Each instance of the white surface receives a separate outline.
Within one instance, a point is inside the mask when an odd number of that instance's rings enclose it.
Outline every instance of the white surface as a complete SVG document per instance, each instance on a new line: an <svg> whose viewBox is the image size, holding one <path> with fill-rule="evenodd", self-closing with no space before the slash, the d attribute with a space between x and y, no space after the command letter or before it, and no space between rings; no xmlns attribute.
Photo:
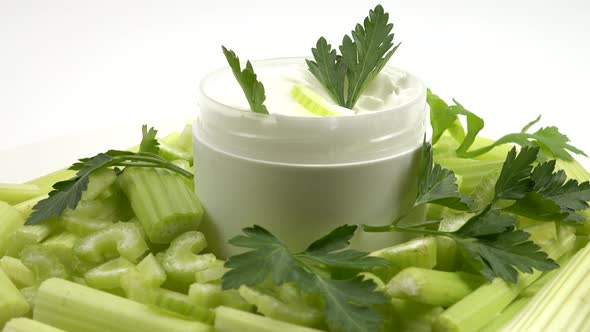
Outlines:
<svg viewBox="0 0 590 332"><path fill-rule="evenodd" d="M28 156L36 149L0 153L0 182L39 174L24 174L28 168L23 163L40 163L69 164L88 145L109 147L120 136L130 135L126 130L104 129L112 127L138 128L144 122L157 124L163 119L183 119L195 114L198 82L205 73L225 64L220 45L231 46L244 60L308 54L319 36L323 35L335 45L378 1L305 0L289 1L106 0L102 1L63 0L0 0L0 151L53 137L100 130L108 132L107 139L69 141L78 148L49 153L45 146L39 146L40 151L51 157ZM590 3L584 0L540 1L399 0L381 2L395 23L396 40L404 42L390 63L415 73L444 98L456 97L464 106L487 119L486 133L501 133L517 130L540 113L544 114L543 125L556 125L572 139L574 145L590 152L586 98L590 71Z"/></svg>

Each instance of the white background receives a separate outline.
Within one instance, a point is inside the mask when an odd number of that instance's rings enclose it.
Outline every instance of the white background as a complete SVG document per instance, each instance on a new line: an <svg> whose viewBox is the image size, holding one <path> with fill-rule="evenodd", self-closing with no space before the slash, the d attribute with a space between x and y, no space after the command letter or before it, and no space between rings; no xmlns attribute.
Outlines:
<svg viewBox="0 0 590 332"><path fill-rule="evenodd" d="M221 43L232 48L243 58L253 59L310 54L310 49L321 34L334 45L379 2L373 1L316 0L278 1L198 1L178 0L156 1L105 0L99 1L61 0L0 0L0 182L19 181L68 164L74 159L113 146L123 148L138 140L140 125L146 122L164 128L181 128L184 120L194 117L197 107L197 88L200 79L206 72L226 64L221 52ZM571 138L575 145L590 152L588 104L590 69L590 5L584 0L551 1L385 0L380 2L391 15L397 40L403 44L389 63L416 73L437 93L446 98L455 97L465 106L487 120L486 134L493 136L517 130L542 112L544 125L556 125Z"/></svg>

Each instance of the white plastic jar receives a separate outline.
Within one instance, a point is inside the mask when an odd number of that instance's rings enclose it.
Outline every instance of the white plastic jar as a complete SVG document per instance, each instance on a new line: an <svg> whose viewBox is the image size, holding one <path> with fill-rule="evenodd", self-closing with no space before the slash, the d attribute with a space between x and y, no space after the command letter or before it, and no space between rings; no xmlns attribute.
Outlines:
<svg viewBox="0 0 590 332"><path fill-rule="evenodd" d="M220 92L230 84L237 84L229 68L212 72L203 79L200 86L200 112L194 124L195 176L196 192L207 213L201 228L209 240L211 250L222 257L239 251L226 241L241 233L242 228L256 224L266 228L295 250L303 249L307 244L342 224L387 224L412 204L416 194L419 153L425 136L427 115L426 87L415 75L407 73L406 83L418 90L415 97L394 108L348 116L318 117L291 116L279 114L260 114L225 104ZM363 233L360 229L353 240L353 246L363 250L372 250L395 244L402 239L402 235L390 233L382 234ZM253 62L255 70L269 66L280 71L282 66L304 62L304 58L287 58Z"/></svg>

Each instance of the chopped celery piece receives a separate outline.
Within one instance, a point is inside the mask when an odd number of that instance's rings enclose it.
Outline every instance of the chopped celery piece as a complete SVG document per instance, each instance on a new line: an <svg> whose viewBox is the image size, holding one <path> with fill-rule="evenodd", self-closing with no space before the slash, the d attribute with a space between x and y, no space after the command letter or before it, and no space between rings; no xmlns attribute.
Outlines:
<svg viewBox="0 0 590 332"><path fill-rule="evenodd" d="M270 294L264 292L256 288L243 285L239 289L239 294L248 302L256 307L258 312L262 313L264 316L299 325L310 327L317 327L323 324L324 319L324 315L322 311L302 303L287 303Z"/></svg>
<svg viewBox="0 0 590 332"><path fill-rule="evenodd" d="M47 324L69 331L100 332L134 332L138 331L147 332L212 332L212 327L199 322L186 320L171 316L142 304L117 296L61 279L51 279L44 282L39 289L34 310L34 319Z"/></svg>
<svg viewBox="0 0 590 332"><path fill-rule="evenodd" d="M220 283L222 277L229 269L224 266L224 261L216 260L211 266L199 271L195 272L195 281L198 283Z"/></svg>
<svg viewBox="0 0 590 332"><path fill-rule="evenodd" d="M71 271L78 271L77 266L80 262L79 258L74 255L73 248L79 239L79 237L74 234L67 232L61 232L47 239L41 244L45 247L59 258L62 263Z"/></svg>
<svg viewBox="0 0 590 332"><path fill-rule="evenodd" d="M588 300L590 296L590 244L574 255L566 265L562 267L556 277L549 281L519 314L503 328L503 331L516 331L520 330L535 331L581 331L584 323L590 313L590 304Z"/></svg>
<svg viewBox="0 0 590 332"><path fill-rule="evenodd" d="M445 236L435 236L436 241L437 245L437 260L436 264L435 269L443 271L455 271L459 263L461 257L455 240Z"/></svg>
<svg viewBox="0 0 590 332"><path fill-rule="evenodd" d="M172 312L188 319L200 321L206 323L213 323L213 312L206 307L198 305L192 302L188 295L161 288L153 288L147 290L148 294L148 303L158 308Z"/></svg>
<svg viewBox="0 0 590 332"><path fill-rule="evenodd" d="M83 218L67 216L63 216L59 218L60 222L66 230L78 236L83 237L113 225L113 222L110 220L106 220L91 218Z"/></svg>
<svg viewBox="0 0 590 332"><path fill-rule="evenodd" d="M319 332L320 330L304 327L280 321L254 314L246 312L223 306L221 306L215 309L215 320L214 327L216 332L234 332L236 331L245 332Z"/></svg>
<svg viewBox="0 0 590 332"><path fill-rule="evenodd" d="M167 276L164 270L153 254L149 253L137 266L137 269L142 275L149 283L152 287L158 287L162 285L166 280Z"/></svg>
<svg viewBox="0 0 590 332"><path fill-rule="evenodd" d="M14 184L0 183L0 201L3 201L9 204L14 205L39 196L43 194L42 190L38 186L30 184Z"/></svg>
<svg viewBox="0 0 590 332"><path fill-rule="evenodd" d="M144 253L148 251L148 247L139 230L137 225L132 223L120 222L80 239L74 248L74 252L81 258L94 263L101 263L107 260L120 256L125 258L135 264L140 260Z"/></svg>
<svg viewBox="0 0 590 332"><path fill-rule="evenodd" d="M120 277L130 269L136 267L125 258L119 257L98 266L85 273L84 278L87 285L94 288L101 289L112 289L121 287Z"/></svg>
<svg viewBox="0 0 590 332"><path fill-rule="evenodd" d="M25 221L21 215L15 208L4 202L0 202L0 256L4 255L10 242L12 242L11 238L12 238L17 229L23 225Z"/></svg>
<svg viewBox="0 0 590 332"><path fill-rule="evenodd" d="M437 263L437 245L435 237L424 237L422 238L416 238L403 243L376 251L369 255L383 258L393 263L397 266L401 268L413 266L427 268L433 268Z"/></svg>
<svg viewBox="0 0 590 332"><path fill-rule="evenodd" d="M408 300L397 299L393 298L391 302L395 314L394 321L396 324L396 331L421 332L431 332L433 324L440 313L443 312L443 308L439 306L432 306Z"/></svg>
<svg viewBox="0 0 590 332"><path fill-rule="evenodd" d="M14 206L18 211L25 219L29 217L33 210L33 207L40 201L47 198L49 196L45 194L45 195L38 196L22 202Z"/></svg>
<svg viewBox="0 0 590 332"><path fill-rule="evenodd" d="M97 198L106 190L115 183L117 177L115 173L112 169L108 168L104 168L93 172L89 175L89 180L87 189L82 193L82 200L93 200Z"/></svg>
<svg viewBox="0 0 590 332"><path fill-rule="evenodd" d="M339 115L339 112L334 111L327 103L322 100L323 98L319 95L310 89L304 86L300 85L294 85L291 91L291 95L299 105L301 105L304 109L313 114L319 116L334 116Z"/></svg>
<svg viewBox="0 0 590 332"><path fill-rule="evenodd" d="M539 278L543 274L539 271L535 271L531 274L519 273L518 279L517 283L512 284L499 278L495 279L491 282L483 285L444 311L437 319L434 326L436 331L456 331L465 332L476 331L483 327L487 324L503 311L523 290ZM561 240L541 245L543 250L553 259L558 259L572 251L575 240L575 235Z"/></svg>
<svg viewBox="0 0 590 332"><path fill-rule="evenodd" d="M223 305L229 307L244 311L253 311L253 306L242 298L237 289L222 290L221 285L219 284L205 284L195 283L190 286L188 295L192 302L198 305L210 308L215 308Z"/></svg>
<svg viewBox="0 0 590 332"><path fill-rule="evenodd" d="M159 152L160 156L169 161L180 159L185 160L192 164L193 161L193 155L192 151L188 151L176 145L168 144L164 142L160 142L159 146L160 150Z"/></svg>
<svg viewBox="0 0 590 332"><path fill-rule="evenodd" d="M56 224L53 220L42 224L26 225L21 226L10 238L6 250L6 255L14 257L19 257L20 253L26 246L40 243L44 240L57 228Z"/></svg>
<svg viewBox="0 0 590 332"><path fill-rule="evenodd" d="M0 258L0 267L14 284L20 289L21 288L30 286L34 285L35 281L35 276L33 272L23 264L21 260L19 259L8 256Z"/></svg>
<svg viewBox="0 0 590 332"><path fill-rule="evenodd" d="M10 320L5 326L2 332L64 332L66 331L42 323L28 318L24 318L15 318Z"/></svg>
<svg viewBox="0 0 590 332"><path fill-rule="evenodd" d="M148 292L151 289L155 288L145 276L135 268L127 270L120 278L121 287L125 293L125 297L131 300L141 303L145 304L149 304L149 300L150 300Z"/></svg>
<svg viewBox="0 0 590 332"><path fill-rule="evenodd" d="M31 308L24 297L4 272L0 268L0 326L3 326L9 319L21 316L27 313Z"/></svg>
<svg viewBox="0 0 590 332"><path fill-rule="evenodd" d="M189 284L195 281L196 272L200 271L215 265L217 260L213 254L199 254L207 245L206 239L202 233L195 231L191 231L183 234L173 240L170 246L162 256L162 266L167 273L168 277L173 281L185 284Z"/></svg>
<svg viewBox="0 0 590 332"><path fill-rule="evenodd" d="M43 245L31 245L23 249L20 255L22 263L28 268L33 271L37 282L41 282L47 279L55 277L66 279L70 278L70 273L67 268L55 253Z"/></svg>
<svg viewBox="0 0 590 332"><path fill-rule="evenodd" d="M485 280L482 276L463 272L448 272L432 270L414 267L410 267L403 270L391 279L387 285L386 292L390 296L398 298L412 300L421 303L430 305L447 307L455 303L463 298L483 284Z"/></svg>
<svg viewBox="0 0 590 332"><path fill-rule="evenodd" d="M55 183L72 178L76 175L76 171L71 170L67 169L62 169L32 180L27 182L27 184L36 185L41 189L43 193L49 193L54 188L52 188Z"/></svg>
<svg viewBox="0 0 590 332"><path fill-rule="evenodd" d="M156 243L168 243L180 234L197 229L201 221L204 211L197 197L185 183L182 176L163 169L127 168L119 177L119 183L129 199L133 210L151 242Z"/></svg>

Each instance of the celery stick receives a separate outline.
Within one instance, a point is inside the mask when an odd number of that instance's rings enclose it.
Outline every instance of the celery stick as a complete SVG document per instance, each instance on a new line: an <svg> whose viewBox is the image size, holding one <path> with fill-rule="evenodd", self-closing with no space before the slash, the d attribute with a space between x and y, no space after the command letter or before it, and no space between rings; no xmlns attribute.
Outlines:
<svg viewBox="0 0 590 332"><path fill-rule="evenodd" d="M522 297L517 299L508 306L500 315L496 317L487 325L478 332L494 332L498 331L505 325L515 316L528 304L531 299L530 297Z"/></svg>
<svg viewBox="0 0 590 332"><path fill-rule="evenodd" d="M120 256L125 258L135 264L140 260L144 253L148 251L148 247L137 225L130 223L120 222L80 239L73 249L78 256L90 262L97 263L101 263L107 260Z"/></svg>
<svg viewBox="0 0 590 332"><path fill-rule="evenodd" d="M161 169L127 168L119 178L119 183L129 199L131 203L132 208L151 242L156 243L168 243L177 236L185 232L197 229L201 221L204 212L199 200L191 190L184 182L181 176Z"/></svg>
<svg viewBox="0 0 590 332"><path fill-rule="evenodd" d="M169 311L188 319L200 321L204 323L213 323L213 312L206 307L198 305L192 302L188 295L161 288L153 288L148 290L148 303L161 309Z"/></svg>
<svg viewBox="0 0 590 332"><path fill-rule="evenodd" d="M64 332L66 331L42 323L28 318L14 318L9 321L5 326L2 332Z"/></svg>
<svg viewBox="0 0 590 332"><path fill-rule="evenodd" d="M379 250L370 254L370 256L381 257L393 263L398 267L403 268L413 266L432 269L436 264L437 252L436 239L433 237L424 237L410 240L401 244Z"/></svg>
<svg viewBox="0 0 590 332"><path fill-rule="evenodd" d="M134 265L126 259L119 257L102 264L86 272L84 276L85 281L88 286L98 289L112 289L121 287L120 277L131 268L134 268Z"/></svg>
<svg viewBox="0 0 590 332"><path fill-rule="evenodd" d="M14 284L17 288L21 288L30 286L34 285L35 281L35 276L33 272L23 264L21 260L19 259L8 256L0 258L0 267Z"/></svg>
<svg viewBox="0 0 590 332"><path fill-rule="evenodd" d="M190 287L188 295L192 302L198 305L209 308L215 308L221 306L231 307L236 309L249 312L253 311L253 306L242 298L237 289L222 290L221 285L219 284L207 284L193 283Z"/></svg>
<svg viewBox="0 0 590 332"><path fill-rule="evenodd" d="M541 277L534 282L521 293L521 296L526 297L532 297L538 293L541 289L561 271L563 266L565 266L571 259L571 255L567 254L557 261L560 266L560 268L545 272Z"/></svg>
<svg viewBox="0 0 590 332"><path fill-rule="evenodd" d="M79 260L73 253L73 248L79 239L79 237L74 234L67 232L61 232L43 241L43 246L47 248L51 252L56 255L65 266L71 271L76 270L75 267Z"/></svg>
<svg viewBox="0 0 590 332"><path fill-rule="evenodd" d="M220 283L222 276L230 269L224 268L224 261L218 260L209 267L199 271L195 272L195 281L199 283Z"/></svg>
<svg viewBox="0 0 590 332"><path fill-rule="evenodd" d="M113 225L113 222L109 220L96 219L92 218L83 218L67 216L61 216L59 220L61 225L69 232L81 237L89 235L96 232L107 228Z"/></svg>
<svg viewBox="0 0 590 332"><path fill-rule="evenodd" d="M317 327L323 324L324 316L322 311L316 308L300 303L286 303L273 296L253 287L242 285L239 289L239 294L249 303L255 306L260 313L267 317L299 325L310 327Z"/></svg>
<svg viewBox="0 0 590 332"><path fill-rule="evenodd" d="M116 180L116 174L112 169L106 168L94 172L89 175L89 180L87 189L82 193L82 200L94 200L112 185Z"/></svg>
<svg viewBox="0 0 590 332"><path fill-rule="evenodd" d="M43 193L39 187L35 185L29 184L16 184L0 183L0 201L3 201L12 205L14 205L33 198L42 195Z"/></svg>
<svg viewBox="0 0 590 332"><path fill-rule="evenodd" d="M215 309L215 320L214 327L216 332L234 332L236 331L245 332L319 332L320 330L304 327L280 321L246 312L223 306L221 306Z"/></svg>
<svg viewBox="0 0 590 332"><path fill-rule="evenodd" d="M437 245L437 262L435 268L436 270L447 271L455 271L459 263L460 257L461 257L455 240L445 236L435 236L436 241Z"/></svg>
<svg viewBox="0 0 590 332"><path fill-rule="evenodd" d="M4 255L10 242L11 238L17 229L23 225L25 221L24 219L17 210L8 204L0 201L0 256Z"/></svg>
<svg viewBox="0 0 590 332"><path fill-rule="evenodd" d="M539 271L535 271L531 274L519 273L517 284L511 284L499 278L494 279L491 283L487 283L465 297L444 311L438 318L434 326L436 331L458 331L465 332L478 330L487 324L504 310L524 289L530 285L543 274ZM575 242L575 236L571 236L562 240L549 243L542 246L543 250L553 259L558 259L572 250Z"/></svg>
<svg viewBox="0 0 590 332"><path fill-rule="evenodd" d="M39 289L34 312L34 319L47 324L69 331L100 332L108 331L113 332L159 332L163 331L172 332L212 332L212 328L205 324L194 321L189 321L167 315L158 310L152 309L145 305L117 296L71 282L59 279L51 279L44 282Z"/></svg>
<svg viewBox="0 0 590 332"><path fill-rule="evenodd" d="M153 254L150 254L143 259L137 266L137 269L148 282L152 287L158 287L162 285L166 280L167 276L164 270Z"/></svg>
<svg viewBox="0 0 590 332"><path fill-rule="evenodd" d="M36 185L41 189L43 193L47 193L51 191L54 184L57 182L69 179L75 176L76 172L72 170L62 169L32 180L28 181L27 184Z"/></svg>
<svg viewBox="0 0 590 332"><path fill-rule="evenodd" d="M30 309L30 307L26 300L16 287L10 280L6 274L0 268L0 326L2 326L10 319L26 314Z"/></svg>
<svg viewBox="0 0 590 332"><path fill-rule="evenodd" d="M403 270L391 279L386 288L386 294L399 298L412 300L417 302L435 306L442 306L447 307L457 302L482 285L486 281L481 276L463 272L450 272L438 271L414 267L410 267Z"/></svg>
<svg viewBox="0 0 590 332"><path fill-rule="evenodd" d="M48 196L49 195L45 194L30 199L22 202L14 206L18 211L25 219L29 217L33 210L33 208L39 201L44 199L48 197Z"/></svg>
<svg viewBox="0 0 590 332"><path fill-rule="evenodd" d="M173 240L170 246L162 257L162 265L168 276L171 281L185 284L189 284L195 282L196 272L200 271L215 265L217 260L213 254L199 254L207 245L206 239L202 233L193 231L182 234Z"/></svg>

